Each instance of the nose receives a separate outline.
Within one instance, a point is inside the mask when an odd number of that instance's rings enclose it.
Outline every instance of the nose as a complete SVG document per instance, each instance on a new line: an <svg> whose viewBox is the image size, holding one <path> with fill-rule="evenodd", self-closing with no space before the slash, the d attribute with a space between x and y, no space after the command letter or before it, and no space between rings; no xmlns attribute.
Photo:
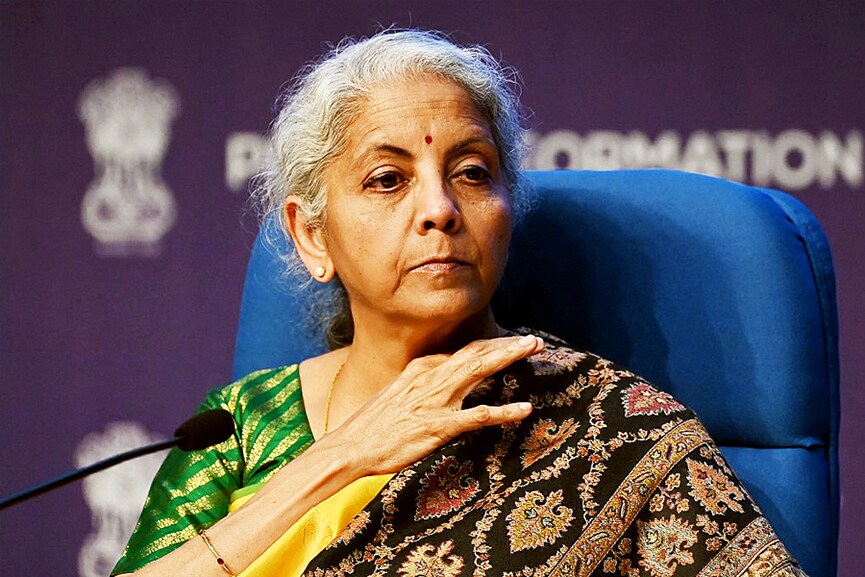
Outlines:
<svg viewBox="0 0 865 577"><path fill-rule="evenodd" d="M461 215L458 204L452 190L442 178L436 178L425 183L419 183L415 190L416 196L415 229L419 234L424 235L434 230L451 233L457 231L461 225Z"/></svg>

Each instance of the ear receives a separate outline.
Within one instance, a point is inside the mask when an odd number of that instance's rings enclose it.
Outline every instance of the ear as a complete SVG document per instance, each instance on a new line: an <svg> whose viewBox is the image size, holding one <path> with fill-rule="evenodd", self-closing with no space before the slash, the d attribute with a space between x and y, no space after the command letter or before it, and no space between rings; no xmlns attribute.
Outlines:
<svg viewBox="0 0 865 577"><path fill-rule="evenodd" d="M324 283L330 282L335 275L334 267L329 255L323 232L321 228L310 224L309 220L300 209L301 199L294 195L287 197L284 209L285 222L299 256L314 280ZM314 272L320 267L324 267L325 275L318 275Z"/></svg>

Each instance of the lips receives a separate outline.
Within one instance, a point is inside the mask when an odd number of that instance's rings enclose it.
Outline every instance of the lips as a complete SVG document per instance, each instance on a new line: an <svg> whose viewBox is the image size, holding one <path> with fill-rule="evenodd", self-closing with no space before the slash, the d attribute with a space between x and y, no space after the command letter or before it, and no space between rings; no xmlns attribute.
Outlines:
<svg viewBox="0 0 865 577"><path fill-rule="evenodd" d="M446 272L454 270L467 265L468 263L458 258L449 256L443 257L434 257L427 259L412 267L409 270L421 272Z"/></svg>

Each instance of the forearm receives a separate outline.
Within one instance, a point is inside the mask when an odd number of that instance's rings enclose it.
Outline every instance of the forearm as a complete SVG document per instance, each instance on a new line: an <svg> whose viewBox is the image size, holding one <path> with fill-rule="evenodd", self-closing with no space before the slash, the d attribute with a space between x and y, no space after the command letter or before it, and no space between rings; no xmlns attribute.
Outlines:
<svg viewBox="0 0 865 577"><path fill-rule="evenodd" d="M335 433L318 441L273 476L262 489L243 506L208 529L207 534L215 549L234 573L239 574L270 547L274 542L309 510L365 474L355 461L346 457L352 454ZM162 558L147 565L134 574L146 577L153 575L226 576L225 572L217 565L215 558L202 539L194 538Z"/></svg>
<svg viewBox="0 0 865 577"><path fill-rule="evenodd" d="M396 472L423 457L464 432L521 420L531 413L531 405L525 402L496 406L479 406L462 410L462 399L486 378L514 362L543 349L543 341L536 336L525 336L476 341L450 356L436 355L414 360L399 377L332 431L283 468L246 504L207 530L214 547L234 573L238 574L264 553L276 540L309 510L363 476ZM135 573L141 575L225 576L202 539L196 538Z"/></svg>

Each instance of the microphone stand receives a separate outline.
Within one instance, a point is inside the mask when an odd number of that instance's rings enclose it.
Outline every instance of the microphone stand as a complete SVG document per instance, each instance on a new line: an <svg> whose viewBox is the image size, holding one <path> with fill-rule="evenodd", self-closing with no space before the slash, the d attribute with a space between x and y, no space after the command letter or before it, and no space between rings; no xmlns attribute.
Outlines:
<svg viewBox="0 0 865 577"><path fill-rule="evenodd" d="M162 441L124 452L102 460L82 468L70 471L51 480L34 486L0 500L0 510L4 509L37 496L41 494L107 468L138 457L170 448L179 443L182 438L177 438Z"/></svg>
<svg viewBox="0 0 865 577"><path fill-rule="evenodd" d="M115 455L82 468L73 470L56 478L0 500L0 510L4 509L86 476L134 458L170 448L176 445L185 451L205 449L228 439L234 431L234 421L231 413L223 409L215 409L200 413L184 422L175 432L173 439L158 442Z"/></svg>

